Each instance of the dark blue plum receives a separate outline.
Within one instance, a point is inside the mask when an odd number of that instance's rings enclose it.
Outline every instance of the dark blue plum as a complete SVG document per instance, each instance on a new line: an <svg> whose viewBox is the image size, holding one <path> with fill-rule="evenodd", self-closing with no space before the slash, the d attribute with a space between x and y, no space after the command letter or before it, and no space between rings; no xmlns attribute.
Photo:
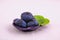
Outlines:
<svg viewBox="0 0 60 40"><path fill-rule="evenodd" d="M26 27L26 22L24 20L18 19L14 19L13 24L15 26L21 27L24 28Z"/></svg>
<svg viewBox="0 0 60 40"><path fill-rule="evenodd" d="M34 18L32 14L29 12L23 12L21 16L21 20L22 19L27 22L33 19Z"/></svg>
<svg viewBox="0 0 60 40"><path fill-rule="evenodd" d="M34 19L33 20L33 21L28 22L27 24L28 28L30 26L38 26L39 25L37 21Z"/></svg>

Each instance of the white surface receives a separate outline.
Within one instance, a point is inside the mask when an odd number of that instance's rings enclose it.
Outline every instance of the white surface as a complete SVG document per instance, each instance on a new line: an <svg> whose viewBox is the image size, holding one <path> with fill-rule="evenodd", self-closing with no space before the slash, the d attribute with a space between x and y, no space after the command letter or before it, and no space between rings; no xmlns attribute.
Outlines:
<svg viewBox="0 0 60 40"><path fill-rule="evenodd" d="M60 0L0 0L0 40L60 40ZM18 18L19 18L22 12L23 12L26 11L32 12L33 15L38 14L42 15L50 19L51 22L50 23L46 28L42 28L41 30L33 31L35 32L26 33L20 32L15 28L12 26L12 23L13 19Z"/></svg>

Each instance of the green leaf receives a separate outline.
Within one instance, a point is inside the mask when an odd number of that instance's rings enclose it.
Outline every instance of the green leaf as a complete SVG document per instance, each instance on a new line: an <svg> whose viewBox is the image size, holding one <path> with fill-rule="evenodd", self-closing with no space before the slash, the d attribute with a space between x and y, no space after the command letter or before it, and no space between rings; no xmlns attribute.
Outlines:
<svg viewBox="0 0 60 40"><path fill-rule="evenodd" d="M42 25L44 22L44 17L39 15L36 15L34 16L37 21L38 21L39 25Z"/></svg>
<svg viewBox="0 0 60 40"><path fill-rule="evenodd" d="M44 16L39 15L35 15L34 18L38 21L39 25L43 25L41 26L48 24L49 22L49 20L48 19L43 17Z"/></svg>
<svg viewBox="0 0 60 40"><path fill-rule="evenodd" d="M48 24L50 22L49 19L45 18L45 20L43 24L44 25Z"/></svg>

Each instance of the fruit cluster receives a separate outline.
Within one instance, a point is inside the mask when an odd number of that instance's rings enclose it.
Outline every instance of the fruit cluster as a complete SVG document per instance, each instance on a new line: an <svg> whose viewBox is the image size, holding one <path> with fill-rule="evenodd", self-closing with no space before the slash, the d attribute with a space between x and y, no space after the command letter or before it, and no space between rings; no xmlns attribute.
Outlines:
<svg viewBox="0 0 60 40"><path fill-rule="evenodd" d="M24 31L29 31L27 32L35 30L41 26L45 25L49 23L49 20L48 19L43 17L44 16L38 15L33 16L32 13L28 12L23 12L21 15L21 19L16 18L15 20L14 18L13 25L18 29Z"/></svg>
<svg viewBox="0 0 60 40"><path fill-rule="evenodd" d="M38 23L34 17L30 12L23 12L21 15L21 19L16 18L15 20L14 18L13 25L20 30L27 31L31 31L37 29L39 24Z"/></svg>

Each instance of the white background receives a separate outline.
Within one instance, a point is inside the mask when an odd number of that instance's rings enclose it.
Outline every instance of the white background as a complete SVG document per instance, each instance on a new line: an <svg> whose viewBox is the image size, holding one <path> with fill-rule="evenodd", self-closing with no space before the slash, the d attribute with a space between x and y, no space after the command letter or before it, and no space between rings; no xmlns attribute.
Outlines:
<svg viewBox="0 0 60 40"><path fill-rule="evenodd" d="M0 0L0 40L60 40L60 0ZM39 30L33 31L35 32L24 33L19 31L15 28L14 27L12 24L13 20L13 19L18 18L20 18L21 13L26 11L29 11L30 12L34 15L39 14L40 15L44 15L42 16L46 17L50 19L50 23L51 24L47 25Z"/></svg>

